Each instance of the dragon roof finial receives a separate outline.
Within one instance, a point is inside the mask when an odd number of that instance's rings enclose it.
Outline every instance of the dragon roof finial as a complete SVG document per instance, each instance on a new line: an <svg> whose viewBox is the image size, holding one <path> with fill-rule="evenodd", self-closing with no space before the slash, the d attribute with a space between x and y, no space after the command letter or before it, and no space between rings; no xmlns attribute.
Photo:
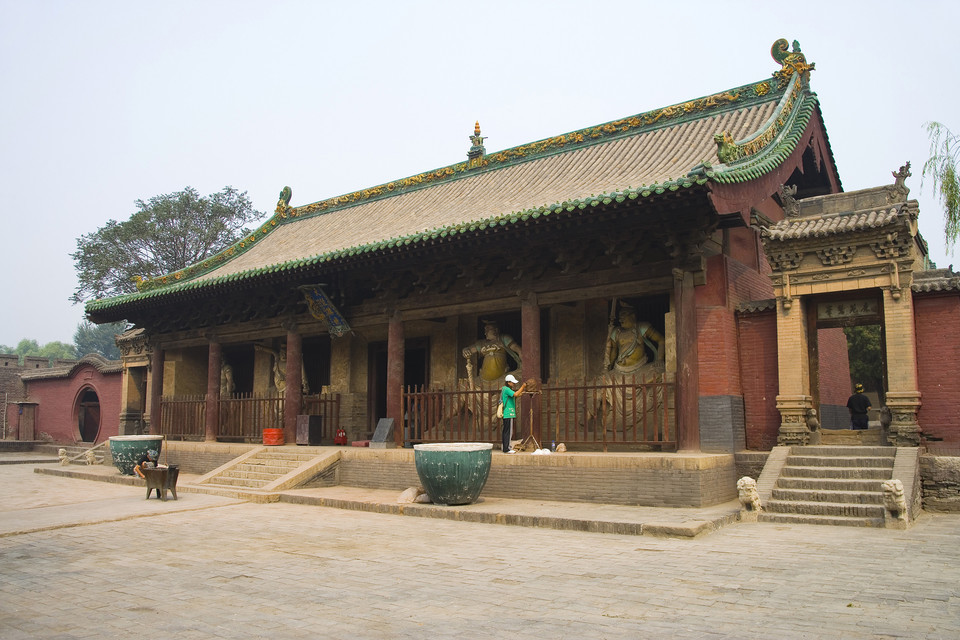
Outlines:
<svg viewBox="0 0 960 640"><path fill-rule="evenodd" d="M794 40L792 44L794 50L790 51L788 41L782 38L775 41L771 49L771 57L781 65L781 69L773 74L777 78L781 87L786 84L792 74L797 73L805 80L809 80L809 72L815 69L815 63L807 63L805 56L801 51L799 42Z"/></svg>

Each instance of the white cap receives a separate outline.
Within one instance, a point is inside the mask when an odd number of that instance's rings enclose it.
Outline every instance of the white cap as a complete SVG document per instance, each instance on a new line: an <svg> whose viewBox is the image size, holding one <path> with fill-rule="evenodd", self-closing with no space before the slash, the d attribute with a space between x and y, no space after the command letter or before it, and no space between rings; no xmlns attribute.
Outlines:
<svg viewBox="0 0 960 640"><path fill-rule="evenodd" d="M505 382L517 383L519 382L516 377L515 378L512 374L508 374L505 378Z"/></svg>

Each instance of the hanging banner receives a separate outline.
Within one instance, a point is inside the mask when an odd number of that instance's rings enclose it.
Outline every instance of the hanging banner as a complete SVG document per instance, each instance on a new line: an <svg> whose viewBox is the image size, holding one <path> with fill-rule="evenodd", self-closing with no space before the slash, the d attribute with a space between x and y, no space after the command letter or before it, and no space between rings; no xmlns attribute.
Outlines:
<svg viewBox="0 0 960 640"><path fill-rule="evenodd" d="M314 318L326 321L331 335L335 337L340 337L351 330L346 320L330 300L320 285L305 285L299 287L305 297L310 313Z"/></svg>

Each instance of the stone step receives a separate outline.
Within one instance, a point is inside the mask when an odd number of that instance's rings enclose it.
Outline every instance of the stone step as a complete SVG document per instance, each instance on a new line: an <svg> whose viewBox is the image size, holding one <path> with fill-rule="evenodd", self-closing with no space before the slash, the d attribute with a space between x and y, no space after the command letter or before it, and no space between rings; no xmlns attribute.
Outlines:
<svg viewBox="0 0 960 640"><path fill-rule="evenodd" d="M758 514L759 522L778 523L847 526L872 527L884 527L884 518L867 518L805 515L800 514L774 513L763 511Z"/></svg>
<svg viewBox="0 0 960 640"><path fill-rule="evenodd" d="M768 513L781 513L820 516L827 516L861 518L884 518L884 509L883 505L818 502L769 500L763 507Z"/></svg>
<svg viewBox="0 0 960 640"><path fill-rule="evenodd" d="M782 489L791 489L815 491L875 492L880 490L880 484L883 480L869 479L847 479L812 477L781 477L777 481L775 487Z"/></svg>
<svg viewBox="0 0 960 640"><path fill-rule="evenodd" d="M804 478L864 479L890 480L892 470L888 468L860 467L820 467L798 466L784 466L781 472L781 477Z"/></svg>
<svg viewBox="0 0 960 640"><path fill-rule="evenodd" d="M234 470L256 473L265 473L274 474L280 476L284 475L297 468L301 465L279 465L263 463L264 464L251 463L250 461L233 466Z"/></svg>
<svg viewBox="0 0 960 640"><path fill-rule="evenodd" d="M248 479L257 481L261 481L265 483L273 481L281 477L286 474L281 475L269 473L261 473L235 470L231 468L216 476L215 480L220 481L221 479L228 478L236 480L244 480Z"/></svg>
<svg viewBox="0 0 960 640"><path fill-rule="evenodd" d="M267 484L273 480L259 480L248 478L236 478L217 476L214 482L205 483L205 485L209 485L224 486L240 488L259 488Z"/></svg>
<svg viewBox="0 0 960 640"><path fill-rule="evenodd" d="M312 460L318 455L315 453L300 453L293 451L279 451L266 449L254 456L255 459L276 460L281 460L295 462L299 464Z"/></svg>
<svg viewBox="0 0 960 640"><path fill-rule="evenodd" d="M874 446L793 446L790 451L790 455L826 457L895 457L896 453L896 447Z"/></svg>
<svg viewBox="0 0 960 640"><path fill-rule="evenodd" d="M831 503L860 504L883 504L883 493L879 491L842 491L780 488L773 488L772 499L781 501L818 502Z"/></svg>
<svg viewBox="0 0 960 640"><path fill-rule="evenodd" d="M817 467L861 467L884 468L892 469L894 465L894 457L867 457L853 456L833 457L806 455L789 455L786 461L786 466Z"/></svg>

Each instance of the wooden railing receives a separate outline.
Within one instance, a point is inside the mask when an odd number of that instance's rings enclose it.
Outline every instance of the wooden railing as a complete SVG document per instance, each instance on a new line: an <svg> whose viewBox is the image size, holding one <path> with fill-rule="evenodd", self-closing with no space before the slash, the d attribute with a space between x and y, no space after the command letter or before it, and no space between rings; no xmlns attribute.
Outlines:
<svg viewBox="0 0 960 640"><path fill-rule="evenodd" d="M283 428L283 396L275 394L234 394L220 399L220 421L218 438L230 441L261 441L263 428Z"/></svg>
<svg viewBox="0 0 960 640"><path fill-rule="evenodd" d="M205 431L205 395L182 395L178 396L164 396L160 397L161 407L160 428L154 430L156 434L164 435L171 439L203 439Z"/></svg>
<svg viewBox="0 0 960 640"><path fill-rule="evenodd" d="M607 448L612 445L643 446L669 450L677 448L675 382L641 377L629 377L615 380L561 381L544 385L539 393L524 395L519 404L516 438L534 435L544 447L551 442ZM411 387L404 390L403 400L406 422L403 437L405 443L473 441L499 443L502 423L495 415L500 396L500 387L448 390L436 388Z"/></svg>
<svg viewBox="0 0 960 640"><path fill-rule="evenodd" d="M262 441L262 428L283 427L283 396L275 394L268 395L250 393L221 397L219 405L220 415L218 440L255 442ZM205 438L206 395L161 396L161 419L158 433L172 439L192 440ZM340 426L340 394L317 394L303 398L301 413L323 416L323 437L332 441L334 430Z"/></svg>

